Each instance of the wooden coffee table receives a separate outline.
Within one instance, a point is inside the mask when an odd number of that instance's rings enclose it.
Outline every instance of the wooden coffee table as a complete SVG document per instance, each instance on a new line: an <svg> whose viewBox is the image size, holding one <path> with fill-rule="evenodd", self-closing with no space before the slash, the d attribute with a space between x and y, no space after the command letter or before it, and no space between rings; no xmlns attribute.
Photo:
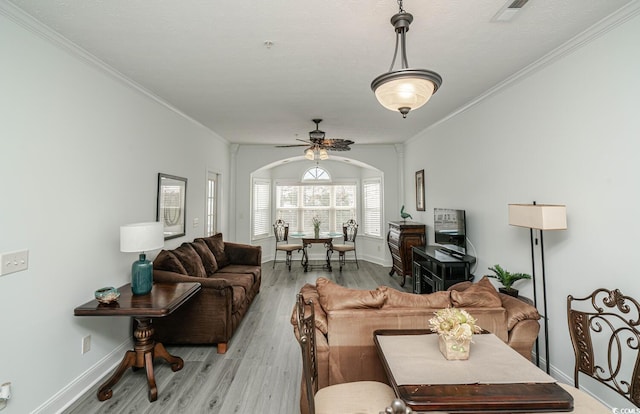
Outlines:
<svg viewBox="0 0 640 414"><path fill-rule="evenodd" d="M437 369L443 364L435 359L445 360L439 353L436 340L428 350L421 348L415 352L405 347L410 343L417 344L411 346L421 346L420 336L433 334L430 330L375 330L374 341L388 378L397 396L416 412L443 411L449 413L473 413L564 412L573 410L573 397L555 382L538 381L513 383L501 380L492 383L480 382L452 381L445 383L445 375L450 381L460 367L466 372L465 364L473 364L474 344L471 349L471 358L467 361L451 361L443 363L450 366L446 373ZM409 370L415 369L419 372L428 372L431 380L425 380L410 384L397 380L408 371L398 372L398 366L407 366L395 359L394 364L390 363L392 356L385 354L384 349L397 356L396 348L400 350L404 358L409 358L411 366ZM511 370L530 373L534 369L532 377L541 378L539 374L546 376L544 372L518 354L516 359L508 359L514 363L509 367ZM509 346L496 338L504 352L513 352ZM392 348L386 348L380 344L385 336L384 343ZM406 335L415 336L416 340L409 339ZM496 370L496 376L502 374ZM496 357L504 358L504 354ZM416 355L426 355L424 358Z"/></svg>
<svg viewBox="0 0 640 414"><path fill-rule="evenodd" d="M154 283L152 291L146 295L133 296L130 283L118 288L121 294L117 302L110 304L101 304L95 299L84 304L74 309L74 316L123 316L136 318L137 324L134 334L135 341L134 350L127 351L120 364L108 380L100 386L97 394L99 401L104 401L112 397L112 388L120 379L125 371L130 367L134 369L145 368L148 382L148 399L152 402L157 399L158 394L153 367L154 358L159 357L171 364L171 368L174 372L182 369L184 364L181 358L169 354L163 345L153 339L154 331L152 324L152 318L163 317L170 314L195 295L201 288L200 283L178 283L172 284Z"/></svg>

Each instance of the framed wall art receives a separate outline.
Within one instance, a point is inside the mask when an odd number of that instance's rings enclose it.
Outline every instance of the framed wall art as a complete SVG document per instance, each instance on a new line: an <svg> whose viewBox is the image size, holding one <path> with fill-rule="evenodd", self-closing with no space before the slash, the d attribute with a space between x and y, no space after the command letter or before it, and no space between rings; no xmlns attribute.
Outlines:
<svg viewBox="0 0 640 414"><path fill-rule="evenodd" d="M163 223L164 227L164 239L168 240L186 235L186 199L187 179L162 173L158 173L157 215L156 220Z"/></svg>
<svg viewBox="0 0 640 414"><path fill-rule="evenodd" d="M416 194L416 211L425 211L425 190L424 173L424 169L416 172L415 176Z"/></svg>

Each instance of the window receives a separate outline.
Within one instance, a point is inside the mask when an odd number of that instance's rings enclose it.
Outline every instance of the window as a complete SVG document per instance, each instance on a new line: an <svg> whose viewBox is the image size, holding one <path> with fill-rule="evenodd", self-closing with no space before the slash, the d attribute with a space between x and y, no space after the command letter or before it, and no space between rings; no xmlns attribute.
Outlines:
<svg viewBox="0 0 640 414"><path fill-rule="evenodd" d="M376 236L381 236L381 179L369 179L363 181L363 220L362 227L365 235Z"/></svg>
<svg viewBox="0 0 640 414"><path fill-rule="evenodd" d="M211 236L217 233L217 229L217 181L217 174L208 171L207 176L207 185L205 213L206 222L205 225L205 236Z"/></svg>
<svg viewBox="0 0 640 414"><path fill-rule="evenodd" d="M305 172L303 176L302 181L330 181L330 176L328 172L324 169L318 166L316 166L309 169Z"/></svg>
<svg viewBox="0 0 640 414"><path fill-rule="evenodd" d="M317 216L321 221L320 230L324 232L341 232L343 223L350 219L356 219L356 185L349 184L341 185L276 185L276 218L280 218L289 224L290 231L303 232L313 232L312 218Z"/></svg>
<svg viewBox="0 0 640 414"><path fill-rule="evenodd" d="M254 179L253 184L253 212L252 216L253 220L252 227L252 238L255 239L269 236L271 225L271 203L270 196L271 186L269 180L258 179Z"/></svg>

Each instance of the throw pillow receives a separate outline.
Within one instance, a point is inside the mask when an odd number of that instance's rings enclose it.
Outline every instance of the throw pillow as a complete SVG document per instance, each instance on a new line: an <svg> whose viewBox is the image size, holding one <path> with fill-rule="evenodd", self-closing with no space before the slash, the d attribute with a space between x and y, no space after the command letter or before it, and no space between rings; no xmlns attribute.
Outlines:
<svg viewBox="0 0 640 414"><path fill-rule="evenodd" d="M188 275L196 277L206 277L207 275L199 255L196 252L192 246L188 243L183 243L182 245L172 251L187 272Z"/></svg>
<svg viewBox="0 0 640 414"><path fill-rule="evenodd" d="M300 293L302 294L305 301L311 300L313 302L315 319L315 324L316 328L320 330L325 336L328 332L328 325L327 316L325 312L322 308L319 301L319 296L317 290L314 286L310 284L306 284L301 288ZM294 306L294 311L292 315L291 320L292 325L297 325L297 313ZM307 310L305 305L305 315L307 314Z"/></svg>
<svg viewBox="0 0 640 414"><path fill-rule="evenodd" d="M205 269L205 271L208 277L215 273L218 269L218 265L215 257L212 252L206 244L202 239L196 239L191 245L199 256Z"/></svg>
<svg viewBox="0 0 640 414"><path fill-rule="evenodd" d="M212 252L215 257L218 267L218 268L222 268L230 264L230 262L225 252L224 248L224 244L222 232L215 235L204 238L199 238L195 240L203 240L207 245Z"/></svg>
<svg viewBox="0 0 640 414"><path fill-rule="evenodd" d="M479 281L466 289L462 291L451 291L451 299L454 307L502 307L502 301L497 291L486 276Z"/></svg>
<svg viewBox="0 0 640 414"><path fill-rule="evenodd" d="M316 285L318 291L320 303L326 311L346 309L379 308L383 305L385 298L383 292L376 290L360 290L343 287L325 278L317 278Z"/></svg>
<svg viewBox="0 0 640 414"><path fill-rule="evenodd" d="M181 274L184 275L188 275L188 274L184 267L174 254L172 251L162 250L153 261L153 268L159 270L163 270Z"/></svg>
<svg viewBox="0 0 640 414"><path fill-rule="evenodd" d="M385 301L382 307L385 308L428 308L437 309L451 307L450 292L446 291L441 291L428 294L415 294L404 292L385 286L380 286L376 289L382 291L385 297Z"/></svg>

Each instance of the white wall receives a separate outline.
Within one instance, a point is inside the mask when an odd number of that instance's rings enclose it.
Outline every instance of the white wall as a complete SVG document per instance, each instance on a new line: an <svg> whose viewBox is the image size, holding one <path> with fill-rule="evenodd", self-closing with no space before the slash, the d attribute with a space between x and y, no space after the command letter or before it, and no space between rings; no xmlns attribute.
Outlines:
<svg viewBox="0 0 640 414"><path fill-rule="evenodd" d="M350 152L336 154L354 161L354 166L350 167L339 162L329 160L321 162L333 173L336 180L350 179L361 180L375 175L383 178L383 195L384 203L382 235L380 238L367 237L358 235L358 257L386 266L391 266L391 259L386 243L387 221L399 220L401 194L400 190L399 157L393 145L354 145ZM251 174L266 167L270 171L269 176L274 180L286 178L299 179L302 173L315 163L304 159L300 160L302 150L298 148L289 149L258 145L241 145L238 151L236 169L236 217L237 239L246 242L250 242L250 211L251 205L250 194ZM273 239L268 239L253 243L263 245L263 261L271 260L273 256ZM285 159L292 159L289 164L281 165L277 163ZM264 172L259 172L260 176L264 176Z"/></svg>
<svg viewBox="0 0 640 414"><path fill-rule="evenodd" d="M623 25L464 112L412 139L406 146L406 163L405 178L408 183L416 171L424 168L426 176L426 211L413 216L418 220L432 224L433 207L462 208L467 212L469 238L477 248L478 265L475 273L479 276L489 273L487 267L497 263L513 271L531 272L529 230L508 226L507 207L508 203L557 203L567 205L568 231L548 231L544 234L552 366L556 376L573 377L573 356L566 320L566 299L569 294L579 297L586 296L597 288L618 288L627 295L640 299L637 264L632 259L637 254L640 217L637 207L640 203L640 118L638 114L640 59L636 43L640 36L640 17L636 17ZM517 287L526 295L531 296L531 282L518 282ZM415 194L408 185L405 202L409 205ZM629 407L614 400L607 400L612 406Z"/></svg>
<svg viewBox="0 0 640 414"><path fill-rule="evenodd" d="M156 221L157 173L162 172L187 178L187 236L167 242L169 249L204 233L205 173L210 170L220 173L224 183L229 174L229 155L226 142L198 124L178 114L112 76L17 24L0 12L0 142L0 174L3 178L0 207L0 252L29 248L29 270L0 277L0 312L2 323L0 338L0 383L12 381L14 395L2 414L27 413L43 405L42 412L54 412L56 403L44 404L53 396L96 367L105 372L99 362L119 360L123 355L122 346L129 348L129 318L73 317L73 309L92 298L95 289L105 286L119 286L129 281L130 265L138 256L119 252L119 225L142 221ZM92 351L81 356L81 338L92 335ZM220 221L222 232L228 219L223 205ZM89 375L77 387L88 386ZM193 218L199 218L199 226L191 226ZM227 184L222 193L230 191ZM149 253L152 259L158 251Z"/></svg>

